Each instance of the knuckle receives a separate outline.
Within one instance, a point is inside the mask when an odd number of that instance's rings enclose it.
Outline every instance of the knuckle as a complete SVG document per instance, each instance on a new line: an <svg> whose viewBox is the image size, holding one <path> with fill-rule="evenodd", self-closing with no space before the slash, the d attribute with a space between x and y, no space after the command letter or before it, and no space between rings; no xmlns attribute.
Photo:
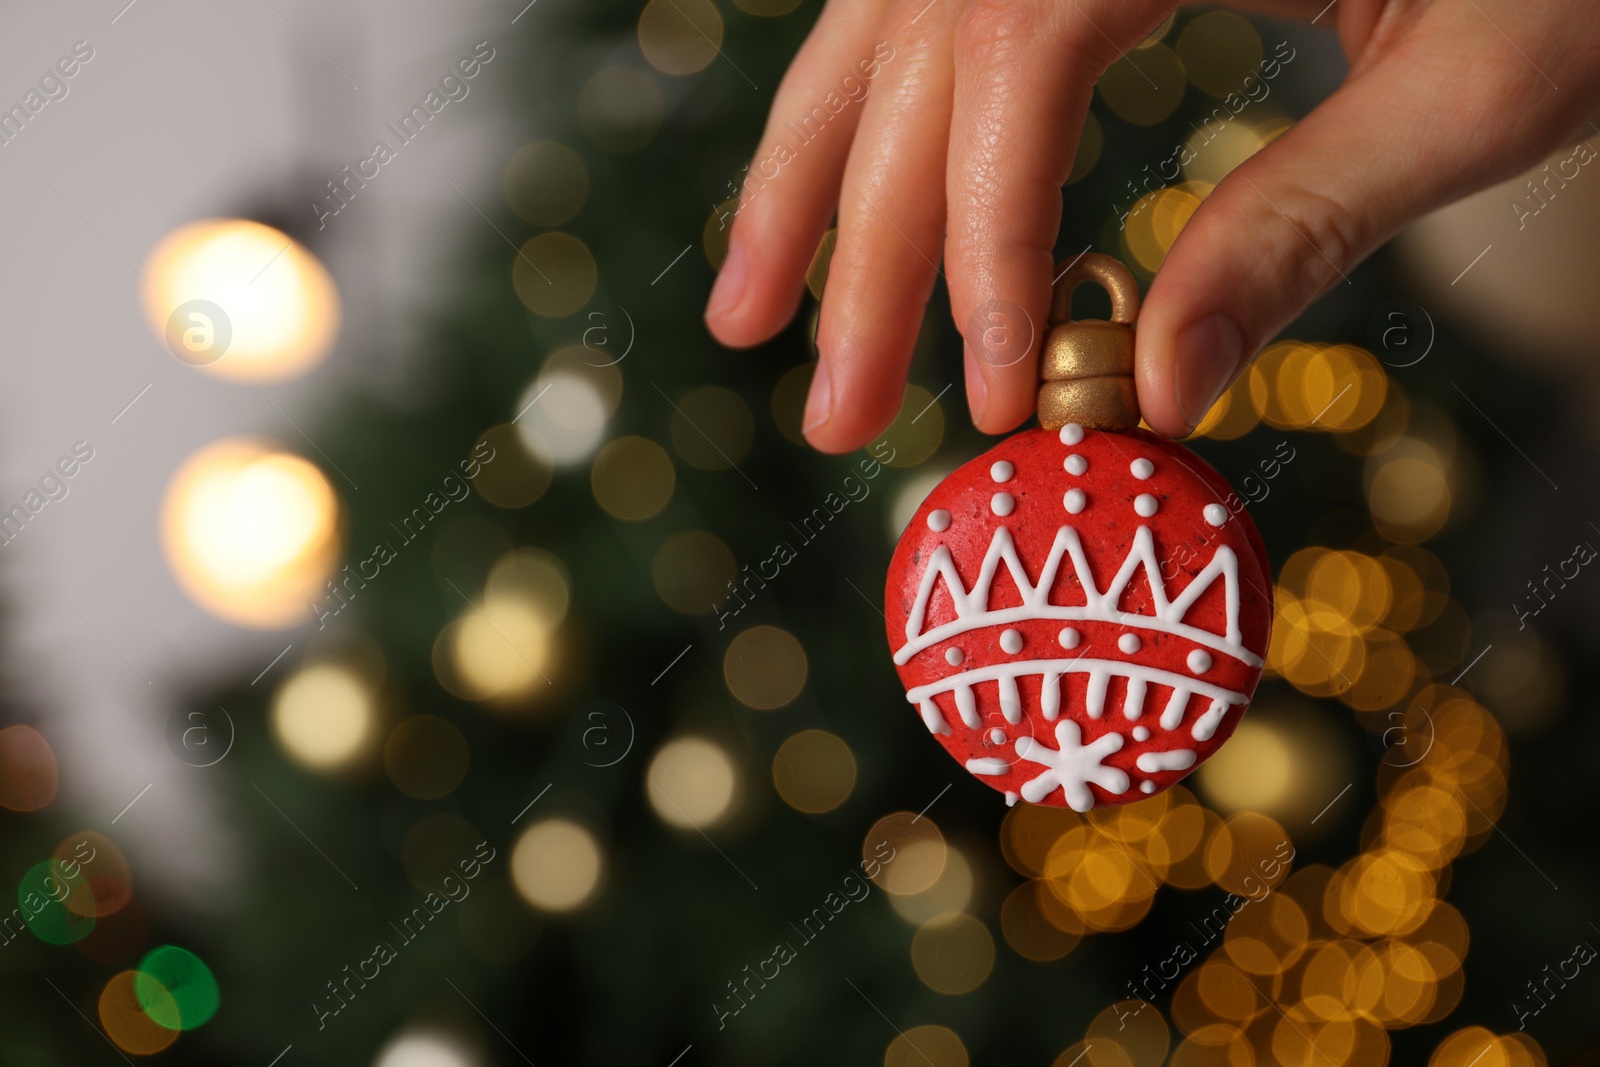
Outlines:
<svg viewBox="0 0 1600 1067"><path fill-rule="evenodd" d="M1033 38L1040 28L1042 13L1031 0L973 0L963 12L956 30L956 50L959 60L971 64L986 64L1001 60Z"/></svg>
<svg viewBox="0 0 1600 1067"><path fill-rule="evenodd" d="M1285 222L1297 232L1284 234L1285 250L1298 265L1300 288L1312 294L1319 293L1341 279L1365 253L1369 229L1360 215L1335 198L1313 190L1297 187L1277 195L1268 211L1269 216Z"/></svg>

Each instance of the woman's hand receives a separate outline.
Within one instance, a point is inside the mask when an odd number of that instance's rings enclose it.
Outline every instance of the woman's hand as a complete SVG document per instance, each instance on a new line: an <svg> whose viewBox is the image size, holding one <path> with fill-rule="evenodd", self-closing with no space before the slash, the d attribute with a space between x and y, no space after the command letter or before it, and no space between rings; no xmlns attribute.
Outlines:
<svg viewBox="0 0 1600 1067"><path fill-rule="evenodd" d="M760 344L781 330L798 308L808 262L837 210L838 234L816 340L820 357L804 416L805 436L823 452L852 451L881 431L896 414L923 313L942 257L955 319L965 338L965 379L973 420L985 433L1007 432L1033 413L1038 346L1047 317L1064 185L1097 77L1169 16L1175 4L1148 0L830 0L781 85L748 177L706 318L713 335L735 348ZM1296 126L1233 171L1200 206L1172 248L1149 290L1138 324L1136 373L1143 418L1162 434L1186 435L1264 343L1405 223L1446 202L1516 174L1562 143L1600 133L1586 121L1600 85L1600 17L1584 0L1282 0L1274 11L1336 25L1352 67L1345 84ZM1032 350L998 358L983 336L998 307L1025 343L1031 324ZM1073 208L1101 214L1111 206L1085 203Z"/></svg>

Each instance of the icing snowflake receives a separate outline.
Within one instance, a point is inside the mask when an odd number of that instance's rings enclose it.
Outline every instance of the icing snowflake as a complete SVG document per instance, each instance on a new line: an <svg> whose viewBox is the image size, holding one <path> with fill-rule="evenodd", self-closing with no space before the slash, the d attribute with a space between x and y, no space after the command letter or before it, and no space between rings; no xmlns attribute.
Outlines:
<svg viewBox="0 0 1600 1067"><path fill-rule="evenodd" d="M1131 783L1127 772L1102 764L1102 758L1122 749L1124 739L1120 733L1108 732L1087 746L1081 744L1082 734L1077 722L1064 719L1056 725L1055 736L1060 750L1052 749L1030 737L1019 738L1015 745L1017 755L1026 760L1043 765L1049 769L1022 785L1021 792L1022 799L1035 804L1060 787L1068 804L1074 811L1085 812L1094 807L1094 798L1088 787L1091 782L1117 795L1126 792Z"/></svg>

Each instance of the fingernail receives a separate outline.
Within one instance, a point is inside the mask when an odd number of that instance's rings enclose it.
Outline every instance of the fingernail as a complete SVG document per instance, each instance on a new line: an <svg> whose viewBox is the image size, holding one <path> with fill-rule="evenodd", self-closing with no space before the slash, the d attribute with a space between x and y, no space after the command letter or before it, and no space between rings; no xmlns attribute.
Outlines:
<svg viewBox="0 0 1600 1067"><path fill-rule="evenodd" d="M831 386L827 361L819 357L810 388L804 414L803 431L808 432L827 422L831 415Z"/></svg>
<svg viewBox="0 0 1600 1067"><path fill-rule="evenodd" d="M742 245L735 239L730 239L728 251L711 293L706 312L708 318L717 316L731 310L738 305L743 296L746 283L746 260Z"/></svg>
<svg viewBox="0 0 1600 1067"><path fill-rule="evenodd" d="M965 370L965 383L969 405L974 423L981 421L986 407L988 390L987 383L979 366L979 359L968 342L965 346L964 366Z"/></svg>
<svg viewBox="0 0 1600 1067"><path fill-rule="evenodd" d="M1190 428L1198 425L1233 379L1240 366L1243 354L1243 342L1241 330L1233 318L1225 313L1218 313L1182 329L1176 340L1174 375L1177 403Z"/></svg>

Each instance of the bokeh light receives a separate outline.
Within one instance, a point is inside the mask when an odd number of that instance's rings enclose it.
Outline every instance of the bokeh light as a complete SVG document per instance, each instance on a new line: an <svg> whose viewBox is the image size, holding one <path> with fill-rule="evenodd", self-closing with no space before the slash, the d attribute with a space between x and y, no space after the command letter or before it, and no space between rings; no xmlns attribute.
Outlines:
<svg viewBox="0 0 1600 1067"><path fill-rule="evenodd" d="M577 237L559 231L550 231L531 238L522 245L513 261L513 282L516 293L526 307L537 315L547 318L561 318L572 315L584 306L593 295L598 279L597 265L587 245Z"/></svg>
<svg viewBox="0 0 1600 1067"><path fill-rule="evenodd" d="M168 564L184 591L204 608L231 623L270 630L312 620L308 604L328 595L327 610L338 610L344 602L322 588L340 553L340 508L331 486L319 470L306 460L262 441L229 437L205 447L186 460L168 484L162 508L163 544Z"/></svg>
<svg viewBox="0 0 1600 1067"><path fill-rule="evenodd" d="M1227 743L1199 768L1196 777L1206 797L1223 813L1253 811L1265 814L1301 834L1308 832L1326 804L1352 779L1354 758L1342 733L1321 714L1299 705L1274 704L1253 708Z"/></svg>
<svg viewBox="0 0 1600 1067"><path fill-rule="evenodd" d="M652 809L667 825L680 830L703 830L713 828L727 821L734 811L742 789L741 773L735 759L723 746L707 738L690 736L674 739L663 745L650 760L646 776L645 791Z"/></svg>
<svg viewBox="0 0 1600 1067"><path fill-rule="evenodd" d="M562 818L550 818L530 825L519 837L512 853L511 866L513 883L524 901L539 910L555 913L570 912L586 905L599 889L604 871L604 858L599 844L589 830L575 822Z"/></svg>
<svg viewBox="0 0 1600 1067"><path fill-rule="evenodd" d="M725 681L730 692L741 703L756 710L773 710L791 703L803 689L807 674L807 657L799 641L788 631L769 625L759 625L740 632L729 645L724 655L723 669Z"/></svg>
<svg viewBox="0 0 1600 1067"><path fill-rule="evenodd" d="M1195 182L1187 182L1180 185L1160 188L1140 198L1130 211L1122 235L1124 246L1136 264L1152 275L1157 270L1180 233L1210 190L1210 186Z"/></svg>
<svg viewBox="0 0 1600 1067"><path fill-rule="evenodd" d="M390 780L403 794L419 799L436 799L449 795L460 783L467 772L470 756L468 745L460 730L447 720L433 715L415 715L400 722L391 733L385 745L384 762Z"/></svg>
<svg viewBox="0 0 1600 1067"><path fill-rule="evenodd" d="M37 730L25 725L16 725L0 729L0 807L21 812L35 811L47 806L56 796L59 780L58 766L51 746Z"/></svg>
<svg viewBox="0 0 1600 1067"><path fill-rule="evenodd" d="M132 1055L153 1055L168 1048L179 1036L180 1028L163 1026L147 1013L136 993L137 972L126 970L113 976L102 989L96 1009L100 1025L106 1036L119 1050ZM171 1018L177 1014L177 1008L170 995L162 996L163 991L152 988L149 992L154 999L155 1015Z"/></svg>
<svg viewBox="0 0 1600 1067"><path fill-rule="evenodd" d="M279 687L273 700L270 716L274 739L294 761L311 770L326 771L347 766L363 754L373 740L376 723L376 700L367 680L351 668L335 663L313 663L293 673Z"/></svg>
<svg viewBox="0 0 1600 1067"><path fill-rule="evenodd" d="M890 905L903 920L919 925L944 915L970 910L976 890L975 877L971 864L959 849L947 846L944 866L938 878L927 888L915 894L890 894Z"/></svg>
<svg viewBox="0 0 1600 1067"><path fill-rule="evenodd" d="M889 1044L884 1055L884 1067L969 1067L970 1059L967 1051L959 1036L947 1027L936 1025L923 1025L908 1028L897 1035Z"/></svg>
<svg viewBox="0 0 1600 1067"><path fill-rule="evenodd" d="M380 1049L373 1063L373 1067L479 1067L480 1061L455 1035L439 1030L418 1028L405 1031L394 1037Z"/></svg>
<svg viewBox="0 0 1600 1067"><path fill-rule="evenodd" d="M812 729L802 731L786 739L773 758L772 777L776 791L788 806L805 813L819 814L834 810L848 799L855 786L857 771L856 760L848 744L836 735L823 730Z"/></svg>
<svg viewBox="0 0 1600 1067"><path fill-rule="evenodd" d="M525 451L543 463L562 466L578 463L591 456L603 437L605 425L617 409L622 393L622 374L599 349L578 345L559 349L546 360L540 372L517 399L514 421Z"/></svg>
<svg viewBox="0 0 1600 1067"><path fill-rule="evenodd" d="M931 392L917 385L906 385L901 406L895 418L879 437L879 441L887 443L892 449L892 457L886 465L899 468L907 468L917 466L932 456L942 442L945 424L942 408Z"/></svg>
<svg viewBox="0 0 1600 1067"><path fill-rule="evenodd" d="M1186 86L1184 69L1176 53L1164 43L1153 43L1125 56L1111 65L1097 82L1097 89L1105 105L1123 120L1138 126L1153 126L1170 116L1182 100Z"/></svg>
<svg viewBox="0 0 1600 1067"><path fill-rule="evenodd" d="M715 59L723 39L723 22L712 0L650 0L641 14L638 25L638 42L646 60L663 73L678 75L694 73L703 69Z"/></svg>
<svg viewBox="0 0 1600 1067"><path fill-rule="evenodd" d="M109 837L94 831L79 831L62 840L52 855L57 873L80 874L85 881L88 892L70 894L64 903L69 909L98 919L110 916L127 906L133 896L131 868L121 849Z"/></svg>
<svg viewBox="0 0 1600 1067"><path fill-rule="evenodd" d="M58 862L51 860L35 864L23 876L18 885L16 914L33 934L48 944L61 945L74 943L90 935L96 924L93 892L81 870L64 869Z"/></svg>
<svg viewBox="0 0 1600 1067"><path fill-rule="evenodd" d="M599 69L586 83L579 97L578 108L579 123L586 136L598 147L605 151L619 154L635 151L649 143L658 131L664 118L665 106L661 93L650 73L633 67L610 66Z"/></svg>
<svg viewBox="0 0 1600 1067"><path fill-rule="evenodd" d="M873 881L889 893L897 895L914 895L925 891L934 885L943 873L950 852L942 834L930 818L907 812L897 812L880 818L869 830L863 840L862 854L869 872L875 863L880 866Z"/></svg>
<svg viewBox="0 0 1600 1067"><path fill-rule="evenodd" d="M674 448L685 462L698 469L715 472L732 469L747 455L754 440L755 422L749 406L736 392L717 386L702 386L675 401L671 424L671 437Z"/></svg>
<svg viewBox="0 0 1600 1067"><path fill-rule="evenodd" d="M551 484L553 473L548 447L542 444L530 450L527 444L530 434L536 432L521 427L520 423L496 425L484 431L474 443L473 455L483 454L491 457L488 463L482 463L473 484L479 495L498 508L512 509L524 507L539 499Z"/></svg>
<svg viewBox="0 0 1600 1067"><path fill-rule="evenodd" d="M705 531L691 529L681 531L667 538L655 552L651 570L653 586L664 603L674 610L687 615L706 614L729 596L729 585L739 572L732 551L721 539Z"/></svg>
<svg viewBox="0 0 1600 1067"><path fill-rule="evenodd" d="M434 645L434 673L449 691L465 699L513 705L550 687L554 633L566 611L571 590L564 570L552 555L526 547L508 554L492 568L481 603L473 604L441 631Z"/></svg>
<svg viewBox="0 0 1600 1067"><path fill-rule="evenodd" d="M199 957L189 950L173 945L163 945L149 952L135 969L134 988L136 999L149 1017L159 1025L174 1030L192 1030L209 1021L221 1005L220 989L211 971Z"/></svg>
<svg viewBox="0 0 1600 1067"><path fill-rule="evenodd" d="M1231 12L1215 11L1199 15L1190 21L1178 37L1176 49L1189 80L1203 91L1220 99L1231 94L1244 95L1246 78L1253 76L1260 81L1258 65L1262 58L1262 42L1254 27L1244 18Z"/></svg>
<svg viewBox="0 0 1600 1067"><path fill-rule="evenodd" d="M245 219L210 219L187 224L164 237L149 254L143 266L142 305L154 334L170 343L175 313L182 320L176 330L179 358L221 377L248 382L273 382L303 374L327 356L340 324L340 302L334 282L319 260L304 247L276 229ZM212 305L194 311L196 318L185 312L184 304L200 300Z"/></svg>
<svg viewBox="0 0 1600 1067"><path fill-rule="evenodd" d="M948 995L963 995L979 987L988 977L993 967L995 952L994 941L986 926L979 920L969 915L957 913L938 917L923 924L913 937L911 949L912 963L919 979L932 990Z"/></svg>
<svg viewBox="0 0 1600 1067"><path fill-rule="evenodd" d="M508 161L503 177L503 189L508 205L519 218L535 226L550 227L561 225L578 213L587 198L589 183L588 174L580 156L568 146L555 141L538 141L520 147Z"/></svg>
<svg viewBox="0 0 1600 1067"><path fill-rule="evenodd" d="M643 521L659 513L668 504L675 486L675 472L670 458L660 445L644 437L628 436L609 442L597 455L591 469L591 483L596 501L608 514L625 521Z"/></svg>

